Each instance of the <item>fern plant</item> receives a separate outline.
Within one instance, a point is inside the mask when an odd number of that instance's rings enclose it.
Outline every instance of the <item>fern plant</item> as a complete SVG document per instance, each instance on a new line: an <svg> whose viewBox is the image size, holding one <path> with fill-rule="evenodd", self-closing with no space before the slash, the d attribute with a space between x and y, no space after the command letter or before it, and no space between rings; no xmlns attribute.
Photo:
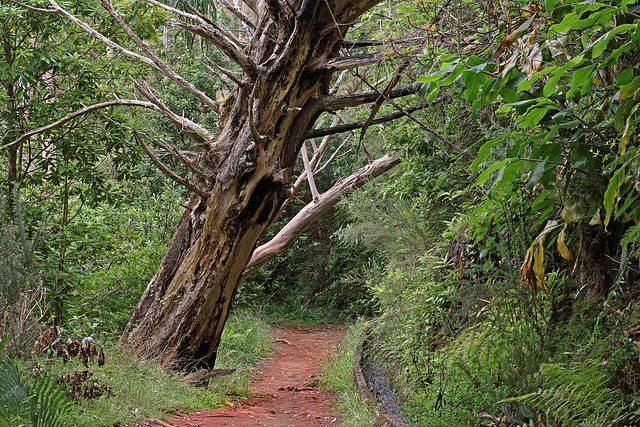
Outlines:
<svg viewBox="0 0 640 427"><path fill-rule="evenodd" d="M58 418L59 414L71 405L65 389L58 386L55 377L46 374L29 382L23 375L17 363L9 358L5 358L0 361L0 425L6 425L30 427L67 427Z"/></svg>
<svg viewBox="0 0 640 427"><path fill-rule="evenodd" d="M594 362L585 362L570 366L559 364L546 364L541 367L540 375L543 380L543 387L537 391L521 396L503 400L502 402L516 402L536 409L540 415L544 414L545 426L578 426L582 427L593 426L604 426L628 425L632 418L639 416L638 411L632 413L616 391L605 386L609 379L607 375L601 372Z"/></svg>

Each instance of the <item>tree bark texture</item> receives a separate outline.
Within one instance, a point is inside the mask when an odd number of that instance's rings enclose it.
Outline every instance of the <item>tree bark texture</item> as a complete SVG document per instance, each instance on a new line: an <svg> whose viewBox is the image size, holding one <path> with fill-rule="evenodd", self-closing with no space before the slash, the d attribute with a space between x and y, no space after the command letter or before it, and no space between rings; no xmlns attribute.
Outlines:
<svg viewBox="0 0 640 427"><path fill-rule="evenodd" d="M184 28L211 41L241 66L244 72L239 84L221 110L219 133L204 142L204 150L199 159L199 168L211 175L200 184L206 197L193 196L158 270L146 289L120 341L137 357L157 357L161 363L180 369L213 368L222 331L247 264L253 253L258 238L274 220L282 204L288 197L294 163L305 137L324 108L332 73L350 65L338 58L344 35L356 19L380 0L349 1L345 0L303 0L284 2L267 0L254 4L257 15L254 36L241 51L221 42L214 26L183 24ZM391 167L398 161L394 158L387 162L376 174ZM350 60L372 63L369 56Z"/></svg>

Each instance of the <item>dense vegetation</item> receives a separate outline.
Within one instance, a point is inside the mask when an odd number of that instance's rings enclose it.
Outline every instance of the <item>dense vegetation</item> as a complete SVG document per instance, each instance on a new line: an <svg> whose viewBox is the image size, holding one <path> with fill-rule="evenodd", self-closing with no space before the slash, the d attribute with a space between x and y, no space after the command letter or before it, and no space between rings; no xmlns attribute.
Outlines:
<svg viewBox="0 0 640 427"><path fill-rule="evenodd" d="M141 127L188 152L190 147L183 134L155 116L115 106L20 140L16 138L90 104L135 92L129 77L143 77L186 117L216 126L196 101L137 63L103 53L105 47L58 16L31 10L11 1L0 3L2 135L0 250L0 423L36 425L38 417L56 425L83 425L89 417L99 426L159 414L183 404L192 408L225 404L225 393L245 394L250 367L269 351L263 320L313 322L365 319L353 330L366 332L365 359L383 367L403 407L402 418L418 426L480 425L591 426L640 424L640 313L638 284L640 264L640 145L635 131L640 97L640 7L627 0L588 2L569 0L489 2L450 1L384 2L363 16L353 39L409 39L411 46L386 47L388 58L377 70L347 74L342 90L349 94L370 90L376 81L381 92L391 77L420 91L416 97L382 105L380 116L425 101L433 104L409 118L368 127L365 134L334 136L335 159L314 177L320 193L349 172L352 164L379 153L400 151L403 163L387 176L358 191L309 228L284 257L269 262L245 281L236 298L236 315L227 325L219 365L242 368L231 378L198 390L149 363L121 358L116 343L144 289L157 268L186 204L187 190L170 182L144 159L131 129ZM226 96L227 86L210 78L208 61L219 53L164 24L168 14L139 2L114 2L139 35L162 52L163 58L214 98ZM84 370L78 357L63 366L53 345L56 338L79 340L88 336L107 356L88 368L95 381L72 411L58 381ZM118 41L123 37L92 1L78 1L73 12ZM314 195L305 187L260 242L271 239ZM343 121L367 120L372 110L364 108L340 115ZM351 393L350 383L333 377L332 387ZM333 370L349 372L348 358L335 360ZM208 11L224 24L234 25L230 15ZM167 398L160 402L144 400L150 390ZM352 425L366 425L356 405ZM133 387L122 382L130 376L143 379ZM174 170L185 166L167 158ZM141 400L125 393L136 389ZM328 126L333 116L319 120Z"/></svg>

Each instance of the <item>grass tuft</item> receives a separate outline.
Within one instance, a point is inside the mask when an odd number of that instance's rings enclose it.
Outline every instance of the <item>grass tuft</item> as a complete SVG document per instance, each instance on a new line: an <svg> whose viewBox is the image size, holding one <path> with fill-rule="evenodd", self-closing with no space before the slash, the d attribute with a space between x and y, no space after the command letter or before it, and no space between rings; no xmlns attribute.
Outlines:
<svg viewBox="0 0 640 427"><path fill-rule="evenodd" d="M237 371L229 376L213 378L207 387L195 387L187 383L179 373L166 371L153 361L135 360L117 347L107 349L106 363L103 367L90 366L91 379L109 387L112 393L93 400L81 400L60 418L71 426L104 427L118 425L127 425L148 417L155 418L162 418L172 413L200 409L211 409L225 406L230 401L247 396L254 367L262 364L265 357L273 353L268 325L261 319L244 312L234 314L227 322L219 350L216 368L233 368ZM70 362L63 366L59 359L39 361L56 375L61 376L68 372L81 371L85 369L79 362Z"/></svg>
<svg viewBox="0 0 640 427"><path fill-rule="evenodd" d="M361 321L349 327L344 340L340 345L338 354L330 359L324 369L324 374L323 379L325 386L336 393L338 397L337 408L341 416L342 425L346 426L363 427L377 426L377 420L374 415L370 413L365 403L361 401L356 388L353 370L353 362L356 348L366 324Z"/></svg>

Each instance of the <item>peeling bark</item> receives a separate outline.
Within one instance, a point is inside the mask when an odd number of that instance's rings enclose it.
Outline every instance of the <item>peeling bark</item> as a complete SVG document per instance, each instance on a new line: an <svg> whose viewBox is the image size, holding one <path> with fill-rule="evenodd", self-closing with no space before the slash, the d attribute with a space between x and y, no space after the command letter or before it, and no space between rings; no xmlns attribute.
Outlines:
<svg viewBox="0 0 640 427"><path fill-rule="evenodd" d="M369 64L380 60L376 54L355 60L338 58L344 35L355 18L376 4L378 0L351 2L344 0L291 2L300 13L295 14L287 7L276 1L259 2L255 4L257 15L255 35L243 51L238 51L212 26L201 20L199 25L183 24L184 28L205 37L243 67L244 74L233 94L233 103L225 109L218 134L204 144L208 151L201 155L199 168L213 174L204 190L208 195L206 200L194 195L157 272L149 284L121 338L121 342L137 357L156 357L163 363L181 369L213 367L221 334L236 292L259 237L273 221L289 196L291 176L296 157L308 132L324 108L332 72L347 66ZM340 197L398 162L397 156L388 156L320 196L316 207L307 209L308 214L298 227L318 216L338 201ZM278 252L287 245L278 244Z"/></svg>

